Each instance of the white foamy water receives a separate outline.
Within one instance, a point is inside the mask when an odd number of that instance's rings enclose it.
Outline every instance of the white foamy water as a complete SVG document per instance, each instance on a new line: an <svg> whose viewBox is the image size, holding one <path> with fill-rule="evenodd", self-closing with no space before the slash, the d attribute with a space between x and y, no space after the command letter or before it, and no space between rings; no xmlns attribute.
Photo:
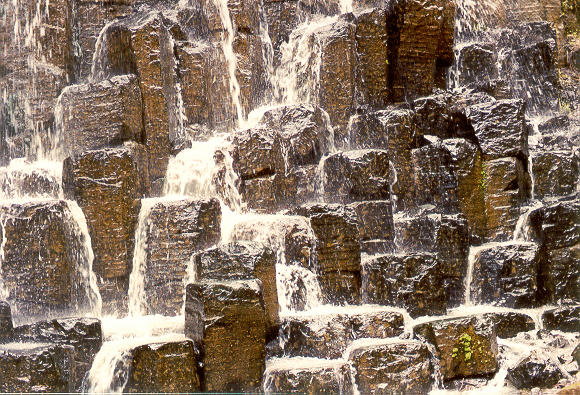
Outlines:
<svg viewBox="0 0 580 395"><path fill-rule="evenodd" d="M8 166L4 167L0 167L0 201L18 201L34 199L60 199L63 197L62 188L62 162L43 160L31 162L24 158L17 158L12 160Z"/></svg>

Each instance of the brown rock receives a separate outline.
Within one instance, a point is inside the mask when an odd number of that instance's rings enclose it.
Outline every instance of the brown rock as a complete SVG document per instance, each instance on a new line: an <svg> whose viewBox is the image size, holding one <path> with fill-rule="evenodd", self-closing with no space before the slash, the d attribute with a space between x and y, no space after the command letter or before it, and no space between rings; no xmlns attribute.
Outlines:
<svg viewBox="0 0 580 395"><path fill-rule="evenodd" d="M127 383L123 389L124 393L164 392L183 393L199 392L201 388L197 370L196 351L192 341L186 340L181 342L159 343L146 344L135 348L130 351L130 360Z"/></svg>
<svg viewBox="0 0 580 395"><path fill-rule="evenodd" d="M376 201L357 202L350 205L357 214L358 223L358 227L360 235L361 251L368 253L386 253L392 251L394 247L394 230L391 200L378 200Z"/></svg>
<svg viewBox="0 0 580 395"><path fill-rule="evenodd" d="M194 255L193 260L198 280L245 280L258 279L262 282L264 303L266 311L269 331L277 329L279 322L279 310L276 279L276 256L272 250L256 242L238 242L223 244Z"/></svg>
<svg viewBox="0 0 580 395"><path fill-rule="evenodd" d="M559 196L571 194L576 191L577 186L580 175L580 157L572 151L553 151L549 152L542 152L537 155L534 155L532 163L534 178L534 197L539 199L550 196Z"/></svg>
<svg viewBox="0 0 580 395"><path fill-rule="evenodd" d="M63 166L63 188L67 199L76 200L85 214L95 257L93 265L93 269L100 279L100 289L104 304L105 311L113 313L127 311L127 293L132 266L135 232L141 197L147 194L148 182L146 162L147 158L143 147L138 145L130 145L120 148L111 148L86 152L66 159Z"/></svg>
<svg viewBox="0 0 580 395"><path fill-rule="evenodd" d="M153 201L148 215L145 239L147 244L144 260L145 270L145 285L144 283L146 309L148 314L176 315L181 311L184 299L184 288L183 283L187 275L187 267L193 254L218 243L220 239L221 229L221 210L219 201L216 199L204 200Z"/></svg>
<svg viewBox="0 0 580 395"><path fill-rule="evenodd" d="M84 240L78 225L65 201L50 200L13 204L0 206L0 216L3 222L2 235L4 242L4 257L2 263L2 273L5 286L9 291L8 302L12 305L14 317L18 319L25 317L36 316L50 317L56 314L77 313L91 309L92 295L86 278L81 277L81 271L86 269L88 258L85 254Z"/></svg>
<svg viewBox="0 0 580 395"><path fill-rule="evenodd" d="M7 342L12 338L13 334L13 326L11 310L10 305L6 302L0 300L0 342Z"/></svg>
<svg viewBox="0 0 580 395"><path fill-rule="evenodd" d="M385 341L385 344L363 345L353 348L348 358L354 367L354 380L361 393L428 393L433 383L431 355L426 345L417 341L401 340L394 342Z"/></svg>
<svg viewBox="0 0 580 395"><path fill-rule="evenodd" d="M202 348L203 391L227 392L258 391L261 387L265 363L266 317L260 282L253 280L245 281L205 282L189 284L187 287L185 335L195 341Z"/></svg>
<svg viewBox="0 0 580 395"><path fill-rule="evenodd" d="M440 358L441 372L445 380L460 377L479 376L496 372L498 368L497 356L498 352L497 338L495 326L488 318L476 317L466 317L462 318L433 321L415 326L413 330L416 336L420 336L434 345Z"/></svg>
<svg viewBox="0 0 580 395"><path fill-rule="evenodd" d="M141 93L137 79L134 75L115 76L114 78L94 84L73 85L66 88L61 95L56 112L60 111L59 117L62 136L63 150L63 157L78 154L84 151L119 145L126 141L142 141L143 130Z"/></svg>
<svg viewBox="0 0 580 395"><path fill-rule="evenodd" d="M360 299L360 286L361 282L360 269L360 238L355 213L346 206L327 204L314 204L300 207L293 210L293 214L309 217L312 229L316 238L315 247L316 267L318 272L319 280L325 301L332 304L357 304Z"/></svg>

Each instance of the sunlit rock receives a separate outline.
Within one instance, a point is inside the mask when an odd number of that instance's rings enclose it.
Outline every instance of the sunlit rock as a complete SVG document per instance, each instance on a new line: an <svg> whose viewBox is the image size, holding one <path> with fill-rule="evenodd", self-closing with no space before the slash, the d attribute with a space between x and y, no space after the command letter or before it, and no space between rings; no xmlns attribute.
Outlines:
<svg viewBox="0 0 580 395"><path fill-rule="evenodd" d="M265 362L266 316L260 281L252 280L242 281L204 281L187 285L187 290L185 314L185 334L200 346L202 354L201 363L203 373L202 388L205 391L227 392L256 391L261 388Z"/></svg>
<svg viewBox="0 0 580 395"><path fill-rule="evenodd" d="M77 201L86 217L94 254L93 270L99 277L100 289L104 304L105 311L113 313L127 310L127 294L133 258L135 233L140 205L140 198L147 194L148 189L147 162L146 152L141 145L128 145L120 148L110 148L85 152L66 159L63 166L63 187L66 198Z"/></svg>
<svg viewBox="0 0 580 395"><path fill-rule="evenodd" d="M362 265L362 290L363 302L373 304L390 305L405 308L412 317L434 314L446 314L447 296L444 284L444 265L433 254L425 253L407 253L394 255L383 255L365 260Z"/></svg>
<svg viewBox="0 0 580 395"><path fill-rule="evenodd" d="M355 340L365 338L375 338L379 339L398 336L403 332L403 317L401 313L370 308L366 312L362 307L360 311L354 310L350 313L348 310L316 314L307 314L285 315L281 320L282 352L284 356L301 356L328 359L335 359L340 358L349 345Z"/></svg>
<svg viewBox="0 0 580 395"><path fill-rule="evenodd" d="M478 317L467 317L434 321L415 326L413 330L416 336L423 338L434 345L440 359L441 372L445 380L461 377L478 376L495 373L498 368L498 353L497 336L494 323L488 318Z"/></svg>
<svg viewBox="0 0 580 395"><path fill-rule="evenodd" d="M74 369L70 378L74 391L81 391L85 375L90 369L96 354L99 350L103 342L103 337L100 320L88 318L69 318L67 319L57 319L50 321L43 321L25 325L14 328L14 341L26 343L48 343L66 346L72 346L74 350L72 354Z"/></svg>
<svg viewBox="0 0 580 395"><path fill-rule="evenodd" d="M351 351L348 357L354 368L354 380L361 393L422 393L430 391L433 381L433 368L432 356L425 344L410 340L400 340L391 342L385 341L383 345L379 342L374 344L355 346Z"/></svg>
<svg viewBox="0 0 580 395"><path fill-rule="evenodd" d="M386 150L358 150L337 153L325 158L323 164L323 175L324 197L327 202L338 203L349 203L354 201L377 200L389 199L389 157Z"/></svg>

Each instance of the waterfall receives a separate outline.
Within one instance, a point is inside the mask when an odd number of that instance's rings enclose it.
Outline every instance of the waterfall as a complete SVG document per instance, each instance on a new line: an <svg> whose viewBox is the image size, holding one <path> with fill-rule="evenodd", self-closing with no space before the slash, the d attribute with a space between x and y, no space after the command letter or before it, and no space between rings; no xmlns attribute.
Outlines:
<svg viewBox="0 0 580 395"><path fill-rule="evenodd" d="M234 51L233 47L234 35L234 28L228 7L228 3L227 0L212 0L217 9L224 29L222 33L222 48L228 67L229 82L231 99L237 115L237 122L242 122L244 119L244 112L242 107L240 95L241 91L240 85L236 75L237 63L237 56Z"/></svg>
<svg viewBox="0 0 580 395"><path fill-rule="evenodd" d="M5 248L7 240L6 229L6 222L9 219L3 216L0 216L0 223L2 234L2 240L0 243L0 300L8 300L9 296L9 290L7 289L3 279L3 271L2 266L5 259Z"/></svg>
<svg viewBox="0 0 580 395"><path fill-rule="evenodd" d="M66 202L71 214L69 221L73 235L80 243L80 249L73 248L73 252L76 256L78 265L76 269L80 278L81 285L88 301L90 312L93 316L97 317L101 316L102 301L97 283L97 278L93 270L93 266L94 256L86 219L83 212L76 202L67 200ZM81 308L78 305L77 309Z"/></svg>

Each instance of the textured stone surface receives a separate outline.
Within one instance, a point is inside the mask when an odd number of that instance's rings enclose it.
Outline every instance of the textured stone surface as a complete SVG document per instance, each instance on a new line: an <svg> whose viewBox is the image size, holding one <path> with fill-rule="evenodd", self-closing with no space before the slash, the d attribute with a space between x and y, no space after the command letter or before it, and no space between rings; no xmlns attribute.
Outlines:
<svg viewBox="0 0 580 395"><path fill-rule="evenodd" d="M499 312L495 313L490 313L485 315L494 322L498 338L508 338L515 337L520 332L527 332L535 329L535 321L528 315L523 313L511 312Z"/></svg>
<svg viewBox="0 0 580 395"><path fill-rule="evenodd" d="M127 311L127 302L126 298L132 266L135 232L140 205L140 200L148 191L148 181L146 162L147 158L143 147L139 145L128 145L121 148L111 148L86 152L66 159L63 166L63 187L65 198L77 201L86 217L95 258L93 264L93 269L99 278L100 290L103 299L105 311L113 313Z"/></svg>
<svg viewBox="0 0 580 395"><path fill-rule="evenodd" d="M331 362L327 363L316 359L312 367L298 367L304 364L303 358L296 361L289 359L285 359L278 363L275 361L268 366L265 372L264 387L266 393L300 393L312 395L317 394L348 393L352 387L350 377L348 364Z"/></svg>
<svg viewBox="0 0 580 395"><path fill-rule="evenodd" d="M73 85L66 88L61 95L59 102L61 114L61 128L63 148L63 158L72 155L79 154L86 150L97 149L121 144L125 141L142 141L143 128L142 117L142 97L137 78L133 75L115 76L112 79L93 84Z"/></svg>
<svg viewBox="0 0 580 395"><path fill-rule="evenodd" d="M261 284L254 280L213 282L194 283L187 286L185 335L201 346L203 356L201 360L203 373L202 388L205 391L229 392L256 391L261 388L265 362L266 319Z"/></svg>
<svg viewBox="0 0 580 395"><path fill-rule="evenodd" d="M575 305L573 306L565 306L558 308L545 311L542 316L542 320L546 329L555 330L561 330L567 332L576 332L580 324L580 306Z"/></svg>
<svg viewBox="0 0 580 395"><path fill-rule="evenodd" d="M388 342L384 344L364 345L352 349L348 358L354 366L354 380L361 393L423 393L431 390L433 366L431 360L431 355L426 345L420 342L399 340L395 342Z"/></svg>
<svg viewBox="0 0 580 395"><path fill-rule="evenodd" d="M179 313L183 305L184 287L183 282L187 275L187 267L193 254L218 243L220 239L221 213L220 205L218 199L200 200L191 200L166 201L162 200L155 202L150 211L146 232L147 248L145 254L145 282L144 286L147 312L153 314L175 315Z"/></svg>
<svg viewBox="0 0 580 395"><path fill-rule="evenodd" d="M262 282L264 303L268 320L268 330L275 330L279 324L279 310L276 277L276 256L272 250L257 242L238 242L223 244L217 247L209 249L195 255L193 259L198 280L243 280L258 279Z"/></svg>
<svg viewBox="0 0 580 395"><path fill-rule="evenodd" d="M425 253L407 253L395 255L386 255L370 258L364 261L362 267L362 290L363 302L373 304L390 305L405 308L412 317L434 314L446 314L447 298L444 285L443 265L433 254Z"/></svg>
<svg viewBox="0 0 580 395"><path fill-rule="evenodd" d="M460 377L478 376L495 373L499 367L497 359L498 353L497 336L494 323L488 318L478 317L466 317L462 318L433 321L415 326L413 330L416 336L420 336L434 345L440 358L441 372L445 380Z"/></svg>
<svg viewBox="0 0 580 395"><path fill-rule="evenodd" d="M100 320L88 318L69 318L67 319L57 319L50 321L43 321L17 327L14 330L14 340L19 342L30 343L36 342L41 343L52 343L63 346L73 346L72 358L74 365L74 369L71 373L70 382L75 391L81 391L85 376L91 368L93 361L103 342L103 337Z"/></svg>
<svg viewBox="0 0 580 395"><path fill-rule="evenodd" d="M455 306L463 302L464 288L463 279L467 270L467 260L469 249L469 237L467 224L465 218L460 215L452 215L430 214L428 211L417 216L396 215L394 223L396 244L400 250L409 252L420 251L434 253L441 265L437 271L441 277L446 294L446 299L449 306Z"/></svg>
<svg viewBox="0 0 580 395"><path fill-rule="evenodd" d="M532 164L534 177L534 197L541 198L551 196L560 196L574 193L580 180L580 156L571 151L552 151L550 152L542 152L538 155L533 156L533 160Z"/></svg>
<svg viewBox="0 0 580 395"><path fill-rule="evenodd" d="M473 278L471 289L471 300L479 304L492 304L500 306L519 308L534 306L537 302L537 295L538 287L537 283L538 267L540 260L538 245L532 243L507 242L509 243L485 245L478 249L474 257Z"/></svg>
<svg viewBox="0 0 580 395"><path fill-rule="evenodd" d="M554 387L561 379L565 377L564 374L556 364L548 358L544 358L533 352L531 355L520 360L515 367L509 369L506 379L517 389L530 389L535 387L548 388Z"/></svg>
<svg viewBox="0 0 580 395"><path fill-rule="evenodd" d="M362 308L359 313L355 310L322 315L285 315L282 319L280 333L284 340L282 346L282 352L284 356L302 356L329 359L335 359L340 358L349 345L355 340L365 338L384 338L397 336L403 332L403 317L401 313L376 310L365 312Z"/></svg>
<svg viewBox="0 0 580 395"><path fill-rule="evenodd" d="M392 203L388 200L379 200L377 201L356 202L349 206L353 208L357 215L361 246L361 252L372 253L386 253L392 251L394 247L394 236L392 208Z"/></svg>
<svg viewBox="0 0 580 395"><path fill-rule="evenodd" d="M89 303L86 292L89 285L82 281L79 270L85 263L84 246L79 227L73 219L67 203L63 201L51 200L4 205L0 206L0 216L3 222L2 235L4 242L4 255L2 263L2 273L4 285L10 291L7 301L11 304L15 318L30 316L52 317L56 314L77 313L86 309Z"/></svg>
<svg viewBox="0 0 580 395"><path fill-rule="evenodd" d="M70 392L74 391L72 375L74 371L73 347L69 346L34 343L27 345L20 345L16 343L10 343L5 345L0 345L0 383L0 391L5 392Z"/></svg>
<svg viewBox="0 0 580 395"><path fill-rule="evenodd" d="M355 213L346 206L331 204L313 204L295 208L293 214L309 217L316 240L315 245L315 267L317 268L320 285L323 293L323 299L327 302L333 304L356 304L360 299L361 275L359 234Z"/></svg>
<svg viewBox="0 0 580 395"><path fill-rule="evenodd" d="M127 382L122 392L131 393L156 392L178 392L185 393L201 391L200 382L197 371L196 351L192 341L187 340L179 342L155 343L139 346L130 350L130 358Z"/></svg>
<svg viewBox="0 0 580 395"><path fill-rule="evenodd" d="M325 159L322 166L324 190L324 197L327 202L338 203L349 203L354 201L377 200L389 199L389 158L386 150L358 150L337 153L330 156Z"/></svg>
<svg viewBox="0 0 580 395"><path fill-rule="evenodd" d="M11 310L10 305L6 302L0 300L0 342L5 342L11 339L13 335L13 324Z"/></svg>

